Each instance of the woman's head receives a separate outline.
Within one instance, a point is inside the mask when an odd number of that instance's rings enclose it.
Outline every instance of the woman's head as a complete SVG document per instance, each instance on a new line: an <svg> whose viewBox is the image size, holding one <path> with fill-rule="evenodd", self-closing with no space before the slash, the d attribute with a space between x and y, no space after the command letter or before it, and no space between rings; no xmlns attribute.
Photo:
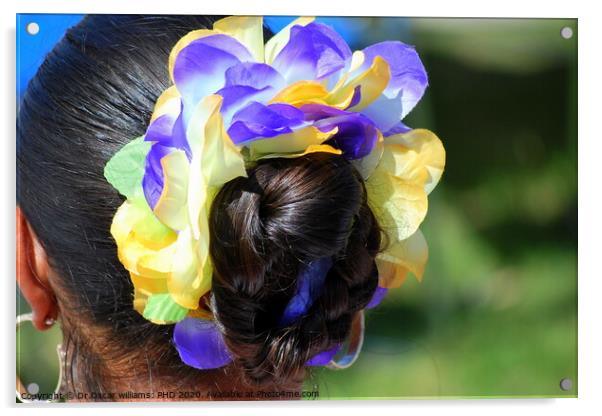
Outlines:
<svg viewBox="0 0 602 416"><path fill-rule="evenodd" d="M73 358L77 382L101 392L106 386L102 380L118 371L149 371L148 365L160 377L178 379L196 372L182 364L172 344L172 326L153 325L132 308L133 287L129 275L120 263L109 230L113 215L123 200L102 175L107 160L133 138L144 135L157 97L170 85L166 64L172 46L189 31L210 26L219 17L171 16L91 16L72 29L50 54L31 82L20 106L17 127L18 204L45 254L52 273L49 282L60 309L68 354ZM363 181L349 162L335 154L316 153L293 159L277 158L264 160L248 168L248 178L238 178L226 184L217 195L210 213L211 241L210 252L214 267L212 306L234 360L233 366L213 373L233 379L242 371L248 381L257 385L284 384L300 378L305 361L313 355L345 340L354 314L368 303L378 283L374 259L380 245L380 231L367 202ZM298 273L303 264L330 255L334 262L318 299L304 317L282 328L277 321L295 291Z"/></svg>

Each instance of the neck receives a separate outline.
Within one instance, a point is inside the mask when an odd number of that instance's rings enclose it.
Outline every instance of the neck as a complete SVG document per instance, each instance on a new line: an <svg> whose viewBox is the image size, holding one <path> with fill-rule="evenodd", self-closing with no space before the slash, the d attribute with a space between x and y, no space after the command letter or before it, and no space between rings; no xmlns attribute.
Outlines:
<svg viewBox="0 0 602 416"><path fill-rule="evenodd" d="M87 330L88 334L76 331L64 322L63 327L64 338L63 345L64 354L63 383L61 390L72 401L187 401L210 400L245 400L290 399L302 389L302 383L291 383L286 386L252 386L244 382L243 371L234 364L219 369L209 370L197 370L182 363L171 345L161 346L141 345L137 350L129 352L113 341L101 329ZM269 393L283 391L290 392L281 397L274 397Z"/></svg>

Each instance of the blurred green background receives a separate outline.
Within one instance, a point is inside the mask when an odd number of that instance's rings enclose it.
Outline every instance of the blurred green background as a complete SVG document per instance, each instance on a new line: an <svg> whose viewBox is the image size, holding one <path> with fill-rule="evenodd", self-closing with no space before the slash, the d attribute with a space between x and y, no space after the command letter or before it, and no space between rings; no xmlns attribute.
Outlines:
<svg viewBox="0 0 602 416"><path fill-rule="evenodd" d="M421 227L429 243L430 257L422 284L410 277L400 289L391 290L381 305L367 314L365 349L353 368L343 371L317 370L307 386L319 385L321 398L339 398L561 396L575 397L577 392L577 21L549 19L419 19L375 18L361 19L365 37L354 48L385 39L399 39L415 45L429 74L430 85L424 98L405 120L411 127L425 127L435 132L443 141L448 155L444 178L430 196L428 216ZM564 392L558 385L563 377L573 380L573 388ZM560 34L563 27L571 27L574 37L565 40Z"/></svg>
<svg viewBox="0 0 602 416"><path fill-rule="evenodd" d="M429 214L421 227L430 245L430 258L422 284L410 277L400 289L391 290L381 305L366 314L366 339L362 354L352 369L336 372L321 368L314 370L306 384L306 389L320 388L320 398L551 397L576 397L577 388L577 20L542 19L343 18L321 18L344 35L354 50L379 41L396 38L416 46L429 74L430 85L424 98L405 120L409 126L429 128L443 140L447 153L447 165L443 179L429 198ZM24 332L18 353L38 356L35 366L23 367L24 377L38 381L50 392L56 382L56 332L39 341L29 341L35 331ZM266 18L275 31L286 24L290 18ZM572 389L564 392L559 385L562 378L572 379ZM570 27L574 34L569 40L560 36L563 27ZM28 307L18 297L18 310L25 311Z"/></svg>

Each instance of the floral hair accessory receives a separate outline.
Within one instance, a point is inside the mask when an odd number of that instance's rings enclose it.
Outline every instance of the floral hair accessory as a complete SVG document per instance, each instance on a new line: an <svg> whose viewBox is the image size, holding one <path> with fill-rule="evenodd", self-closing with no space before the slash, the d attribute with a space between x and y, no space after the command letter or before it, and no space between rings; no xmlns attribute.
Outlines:
<svg viewBox="0 0 602 416"><path fill-rule="evenodd" d="M421 280L428 255L427 243L418 228L427 213L427 197L442 176L446 155L440 140L429 130L411 129L401 122L421 98L427 86L427 74L414 48L399 41L384 41L354 52L332 28L309 17L299 17L264 44L262 17L232 17L216 21L212 29L194 30L179 40L169 55L169 73L173 84L160 95L145 134L125 145L105 166L105 177L126 199L115 214L110 230L117 244L119 260L129 273L134 286L134 308L147 319L158 324L176 324L173 340L184 362L196 368L217 368L232 360L205 300L211 288L212 266L209 251L208 213L215 195L224 184L239 176L247 176L246 165L261 159L277 157L292 158L315 152L338 153L352 162L365 180L369 203L386 235L387 249L376 258L380 285L368 307L375 307L389 289L400 286L410 271ZM325 260L308 267L295 295L282 315L281 324L288 325L307 311L321 286L330 262ZM320 364L336 353L336 349L325 351L306 364Z"/></svg>

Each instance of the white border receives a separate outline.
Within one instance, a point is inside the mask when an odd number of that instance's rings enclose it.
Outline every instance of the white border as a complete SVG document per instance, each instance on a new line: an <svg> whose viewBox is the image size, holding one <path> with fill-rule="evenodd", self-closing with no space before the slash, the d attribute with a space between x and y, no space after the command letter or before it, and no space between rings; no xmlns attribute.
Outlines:
<svg viewBox="0 0 602 416"><path fill-rule="evenodd" d="M438 2L423 0L410 1L370 0L364 2L315 0L291 1L220 1L198 0L188 2L148 0L129 1L117 0L90 1L54 0L19 0L3 5L4 51L2 70L3 107L0 113L5 135L2 142L4 190L2 222L0 228L3 232L1 265L6 265L2 280L6 315L1 321L4 336L1 344L3 376L0 380L3 404L15 412L12 371L14 364L13 324L14 302L14 239L15 163L14 159L15 81L15 13L169 13L305 15L373 15L464 17L559 17L578 18L579 64L579 268L579 399L538 399L411 401L392 402L354 401L286 403L170 404L157 404L145 406L138 410L153 415L164 415L166 407L177 407L178 414L199 414L206 411L219 414L227 412L262 414L305 414L319 410L331 413L341 408L363 414L370 412L387 413L466 415L505 415L509 413L543 412L547 415L588 414L594 409L602 407L599 393L601 373L600 300L602 278L596 260L600 258L598 236L602 230L600 218L602 212L599 177L601 146L600 122L602 106L598 97L602 97L599 73L602 66L599 49L600 31L600 15L594 9L595 2L563 1L548 1L535 4L520 0L508 0L496 2L455 0ZM85 411L80 406L51 406L41 410L50 414L62 414L72 411L94 415L104 415L109 407L124 407L117 404L88 405Z"/></svg>

